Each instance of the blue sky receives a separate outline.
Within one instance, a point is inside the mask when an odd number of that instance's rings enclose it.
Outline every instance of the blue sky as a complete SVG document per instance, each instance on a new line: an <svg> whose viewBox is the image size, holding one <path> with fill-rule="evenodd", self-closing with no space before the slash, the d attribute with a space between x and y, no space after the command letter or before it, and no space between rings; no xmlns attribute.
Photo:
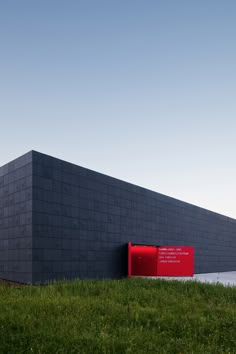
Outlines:
<svg viewBox="0 0 236 354"><path fill-rule="evenodd" d="M34 149L145 187L236 218L236 170L235 163L236 99L236 1L200 0L196 1L184 0L42 0L9 0L0 2L0 121L1 125L0 154L0 165L30 150Z"/></svg>

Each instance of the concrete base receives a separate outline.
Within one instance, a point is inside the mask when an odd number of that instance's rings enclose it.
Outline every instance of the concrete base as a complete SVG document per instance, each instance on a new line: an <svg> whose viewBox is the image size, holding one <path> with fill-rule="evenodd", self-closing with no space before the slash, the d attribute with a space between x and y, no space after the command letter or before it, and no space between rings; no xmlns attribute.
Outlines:
<svg viewBox="0 0 236 354"><path fill-rule="evenodd" d="M183 281L196 281L204 283L211 283L215 284L217 283L222 284L225 286L236 286L236 271L232 271L230 272L210 273L200 274L196 274L192 277L151 277L149 278L156 279L174 280Z"/></svg>

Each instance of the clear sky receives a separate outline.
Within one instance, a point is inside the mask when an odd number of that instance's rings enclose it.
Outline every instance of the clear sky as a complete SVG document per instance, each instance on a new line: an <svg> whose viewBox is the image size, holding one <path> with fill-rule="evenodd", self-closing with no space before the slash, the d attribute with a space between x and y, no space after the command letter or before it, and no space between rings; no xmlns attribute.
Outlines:
<svg viewBox="0 0 236 354"><path fill-rule="evenodd" d="M0 0L0 165L32 149L70 161L80 165L236 218L236 61L236 0L83 0Z"/></svg>

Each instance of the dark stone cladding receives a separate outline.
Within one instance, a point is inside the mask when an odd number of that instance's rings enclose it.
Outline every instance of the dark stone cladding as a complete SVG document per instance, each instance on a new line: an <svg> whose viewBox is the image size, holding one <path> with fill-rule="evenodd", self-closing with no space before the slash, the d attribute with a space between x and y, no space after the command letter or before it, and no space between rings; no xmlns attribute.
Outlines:
<svg viewBox="0 0 236 354"><path fill-rule="evenodd" d="M33 151L8 164L0 169L0 226L0 277L12 280L37 284L59 279L88 278L118 278L127 275L127 242L155 245L191 245L195 247L195 273L226 271L236 270L236 220L146 189L37 152Z"/></svg>
<svg viewBox="0 0 236 354"><path fill-rule="evenodd" d="M3 166L0 169L0 278L6 279L18 282L27 283L32 283L32 151Z"/></svg>

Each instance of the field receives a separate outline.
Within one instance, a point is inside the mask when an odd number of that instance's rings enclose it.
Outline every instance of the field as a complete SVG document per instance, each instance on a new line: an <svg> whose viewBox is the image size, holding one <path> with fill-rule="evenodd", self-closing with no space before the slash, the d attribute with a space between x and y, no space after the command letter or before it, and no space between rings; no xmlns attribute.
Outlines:
<svg viewBox="0 0 236 354"><path fill-rule="evenodd" d="M197 353L236 353L236 288L226 288L220 285L209 285L192 282L185 283L173 281L138 279L125 279L121 280L83 281L60 282L40 287L27 286L23 287L0 286L0 353L51 353L100 353L180 353L184 354Z"/></svg>

